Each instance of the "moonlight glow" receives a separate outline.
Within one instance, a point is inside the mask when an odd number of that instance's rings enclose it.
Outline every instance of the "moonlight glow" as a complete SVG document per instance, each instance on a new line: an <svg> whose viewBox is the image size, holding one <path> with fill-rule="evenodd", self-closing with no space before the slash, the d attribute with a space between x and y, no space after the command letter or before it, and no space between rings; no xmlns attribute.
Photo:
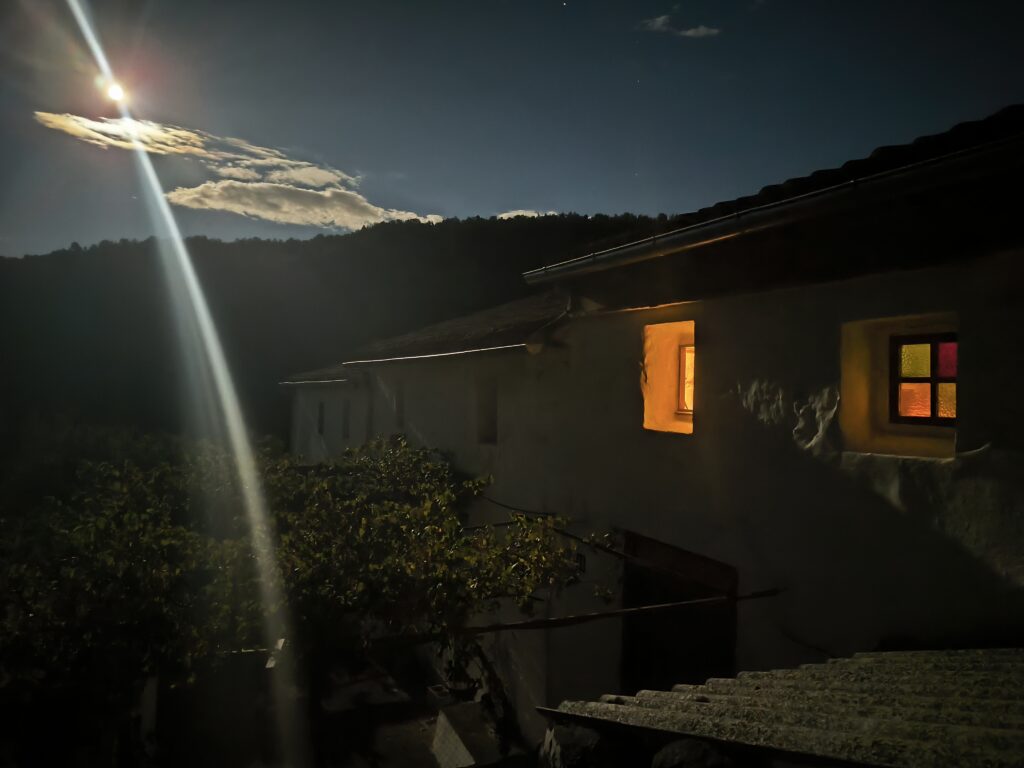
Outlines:
<svg viewBox="0 0 1024 768"><path fill-rule="evenodd" d="M125 97L125 93L122 87L119 83L114 82L109 85L107 89L107 96L112 100L118 102L122 101Z"/></svg>

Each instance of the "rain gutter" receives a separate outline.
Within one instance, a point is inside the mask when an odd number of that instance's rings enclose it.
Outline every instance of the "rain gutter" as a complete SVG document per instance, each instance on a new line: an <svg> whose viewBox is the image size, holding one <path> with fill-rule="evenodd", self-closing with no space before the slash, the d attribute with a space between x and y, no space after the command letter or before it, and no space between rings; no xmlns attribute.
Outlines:
<svg viewBox="0 0 1024 768"><path fill-rule="evenodd" d="M589 254L525 272L522 277L529 284L539 284L577 276L691 250L809 218L820 213L821 205L831 203L840 206L858 199L861 194L882 192L909 177L923 176L937 166L968 160L973 163L977 155L994 154L1006 145L1020 141L1024 133L1012 137L854 179L843 183L740 211L642 240Z"/></svg>

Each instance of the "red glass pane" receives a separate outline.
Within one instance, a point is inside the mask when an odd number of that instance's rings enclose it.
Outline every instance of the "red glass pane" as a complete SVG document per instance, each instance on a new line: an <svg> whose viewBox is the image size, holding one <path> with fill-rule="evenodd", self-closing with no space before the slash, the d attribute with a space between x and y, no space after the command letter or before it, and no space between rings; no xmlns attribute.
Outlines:
<svg viewBox="0 0 1024 768"><path fill-rule="evenodd" d="M957 377L957 368L958 346L957 342L940 342L938 345L938 377Z"/></svg>
<svg viewBox="0 0 1024 768"><path fill-rule="evenodd" d="M899 413L901 417L927 418L931 416L931 385L927 383L901 383L899 387Z"/></svg>

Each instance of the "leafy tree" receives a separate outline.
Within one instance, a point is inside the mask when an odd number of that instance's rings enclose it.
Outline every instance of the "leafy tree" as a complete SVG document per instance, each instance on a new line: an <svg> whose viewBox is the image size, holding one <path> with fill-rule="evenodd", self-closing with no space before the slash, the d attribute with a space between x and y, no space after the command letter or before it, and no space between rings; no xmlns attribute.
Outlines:
<svg viewBox="0 0 1024 768"><path fill-rule="evenodd" d="M4 497L0 520L0 701L11 713L27 702L44 708L57 697L70 697L107 728L124 721L147 676L158 673L163 680L187 684L201 664L262 642L263 614L255 564L230 456L216 445L142 439L133 449L120 446L114 458L79 461L72 476L56 484L58 495L32 499L28 491ZM383 640L435 638L462 654L472 647L461 641L460 631L472 618L509 599L528 611L537 596L560 588L577 577L574 550L555 533L556 520L516 517L500 528L463 526L464 509L485 483L458 476L444 456L397 439L373 443L330 464L303 466L267 443L259 451L261 478L271 515L268 532L276 546L279 580L293 624L292 646L305 658L311 679L323 678L324 665L337 658L355 661ZM116 728L106 741L116 744Z"/></svg>
<svg viewBox="0 0 1024 768"><path fill-rule="evenodd" d="M432 450L411 448L402 438L349 452L334 463L302 468L286 457L279 457L267 467L267 492L277 520L280 558L291 605L301 627L369 642L376 637L416 634L446 635L457 631L475 615L494 609L502 599L510 600L529 611L537 594L563 585L577 576L574 549L557 535L554 520L516 516L503 528L485 527L466 530L458 512L485 487L482 480L458 479L447 460Z"/></svg>

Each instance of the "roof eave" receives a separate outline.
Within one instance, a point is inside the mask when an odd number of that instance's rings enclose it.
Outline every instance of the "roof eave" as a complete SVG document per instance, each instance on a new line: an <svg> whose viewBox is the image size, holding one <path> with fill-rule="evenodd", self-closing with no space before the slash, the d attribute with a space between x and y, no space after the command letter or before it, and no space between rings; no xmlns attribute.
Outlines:
<svg viewBox="0 0 1024 768"><path fill-rule="evenodd" d="M291 379L278 382L279 386L320 385L345 383L350 380L346 378L320 379L313 378L311 379Z"/></svg>
<svg viewBox="0 0 1024 768"><path fill-rule="evenodd" d="M1021 142L1023 135L1017 135L1010 138L966 149L859 178L763 205L757 206L642 240L524 272L523 279L532 285L557 281L699 248L815 216L822 206L869 192L873 193L893 183L901 183L908 178L928 173L939 166L952 165L1002 151L1006 146Z"/></svg>
<svg viewBox="0 0 1024 768"><path fill-rule="evenodd" d="M400 356L347 361L343 362L342 366L352 366L414 361L470 355L491 352L508 351L520 349L527 350L535 345L524 342L511 344L480 348L476 348L425 354Z"/></svg>

